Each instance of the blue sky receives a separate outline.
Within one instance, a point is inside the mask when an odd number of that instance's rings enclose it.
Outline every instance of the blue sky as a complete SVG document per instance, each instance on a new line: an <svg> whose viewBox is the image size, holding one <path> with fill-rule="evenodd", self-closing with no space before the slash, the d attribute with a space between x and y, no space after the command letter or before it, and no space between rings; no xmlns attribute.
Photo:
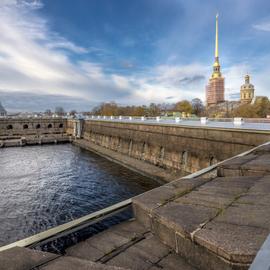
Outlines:
<svg viewBox="0 0 270 270"><path fill-rule="evenodd" d="M245 73L249 73L256 88L256 95L268 95L268 88L270 84L270 2L266 0L139 0L133 1L115 0L0 0L0 100L9 110L40 111L60 105L68 110L74 108L80 111L89 109L95 104L105 101L115 101L121 104L141 104L171 102L198 97L204 100L206 83L211 74L214 55L215 13L219 12L220 24L220 60L223 74L225 78L226 98L231 99L237 95Z"/></svg>

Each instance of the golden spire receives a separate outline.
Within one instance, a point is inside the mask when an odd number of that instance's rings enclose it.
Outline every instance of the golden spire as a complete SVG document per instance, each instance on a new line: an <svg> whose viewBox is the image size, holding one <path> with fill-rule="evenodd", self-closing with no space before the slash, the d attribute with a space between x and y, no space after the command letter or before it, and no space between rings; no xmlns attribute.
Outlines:
<svg viewBox="0 0 270 270"><path fill-rule="evenodd" d="M215 48L215 57L217 60L219 56L218 55L218 14L216 14L216 33Z"/></svg>
<svg viewBox="0 0 270 270"><path fill-rule="evenodd" d="M213 67L213 71L212 78L218 78L222 76L220 70L219 58L218 43L218 13L216 16L216 28L215 45L215 61Z"/></svg>

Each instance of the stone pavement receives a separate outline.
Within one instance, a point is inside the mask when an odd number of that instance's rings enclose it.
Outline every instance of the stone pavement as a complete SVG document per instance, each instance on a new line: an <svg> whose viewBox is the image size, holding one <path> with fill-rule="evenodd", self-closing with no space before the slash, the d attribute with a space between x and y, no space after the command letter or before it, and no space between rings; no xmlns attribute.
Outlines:
<svg viewBox="0 0 270 270"><path fill-rule="evenodd" d="M270 146L265 146L244 157L240 157L225 163L218 170L219 177L213 178L180 179L138 196L133 199L133 206L136 220L140 222L165 244L186 260L200 269L247 269L270 232L270 177L269 173L270 163Z"/></svg>
<svg viewBox="0 0 270 270"><path fill-rule="evenodd" d="M180 270L192 270L196 269L187 263L184 259L179 256L169 247L160 242L158 238L153 235L148 229L134 220L130 220L117 225L82 242L66 250L66 254L70 256L101 263L112 266L123 267L127 269L141 270L148 269L154 270L157 269Z"/></svg>
<svg viewBox="0 0 270 270"><path fill-rule="evenodd" d="M61 256L47 252L43 252L26 248L17 247L4 251L0 252L0 270L80 270L124 270L123 268L107 266L99 263L95 263L90 261L68 256Z"/></svg>

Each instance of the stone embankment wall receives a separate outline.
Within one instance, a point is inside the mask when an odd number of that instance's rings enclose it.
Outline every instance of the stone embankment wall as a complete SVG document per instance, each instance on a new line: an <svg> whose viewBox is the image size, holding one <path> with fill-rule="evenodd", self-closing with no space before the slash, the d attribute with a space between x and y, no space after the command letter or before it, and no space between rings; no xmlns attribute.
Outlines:
<svg viewBox="0 0 270 270"><path fill-rule="evenodd" d="M82 138L87 141L122 154L154 165L172 171L183 171L189 173L193 172L243 152L253 147L270 140L270 132L242 130L238 129L226 129L202 127L193 127L159 124L148 124L115 122L105 121L89 120L84 122L82 133Z"/></svg>
<svg viewBox="0 0 270 270"><path fill-rule="evenodd" d="M70 140L70 136L66 133L67 127L67 120L60 118L4 118L0 120L0 147L17 146L29 144L37 144L50 143L65 142Z"/></svg>

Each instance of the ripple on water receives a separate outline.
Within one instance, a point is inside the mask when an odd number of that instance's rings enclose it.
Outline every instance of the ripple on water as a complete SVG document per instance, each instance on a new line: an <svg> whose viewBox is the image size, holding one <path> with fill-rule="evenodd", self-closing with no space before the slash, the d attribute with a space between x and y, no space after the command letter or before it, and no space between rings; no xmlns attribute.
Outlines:
<svg viewBox="0 0 270 270"><path fill-rule="evenodd" d="M93 212L131 197L158 186L158 184L152 180L120 166L94 154L69 144L57 145L38 146L19 148L8 148L0 149L0 246L37 233Z"/></svg>

